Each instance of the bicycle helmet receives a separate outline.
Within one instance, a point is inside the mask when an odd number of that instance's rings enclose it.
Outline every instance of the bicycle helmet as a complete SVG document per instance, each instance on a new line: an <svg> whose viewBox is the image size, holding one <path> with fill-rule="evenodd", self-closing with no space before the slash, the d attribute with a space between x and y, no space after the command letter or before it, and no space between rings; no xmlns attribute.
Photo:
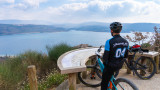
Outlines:
<svg viewBox="0 0 160 90"><path fill-rule="evenodd" d="M114 33L120 33L120 32L122 28L122 24L119 22L114 22L110 24L110 29L113 30Z"/></svg>

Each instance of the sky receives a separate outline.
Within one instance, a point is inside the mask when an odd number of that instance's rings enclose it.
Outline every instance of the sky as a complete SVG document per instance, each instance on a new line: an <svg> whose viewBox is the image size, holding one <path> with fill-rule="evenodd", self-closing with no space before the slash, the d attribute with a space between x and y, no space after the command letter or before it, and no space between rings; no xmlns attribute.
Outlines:
<svg viewBox="0 0 160 90"><path fill-rule="evenodd" d="M35 20L46 21L54 23L72 23L93 22L105 22L109 23L114 21L118 21L124 23L135 23L139 22L154 23L160 23L160 0L0 0L0 20Z"/></svg>

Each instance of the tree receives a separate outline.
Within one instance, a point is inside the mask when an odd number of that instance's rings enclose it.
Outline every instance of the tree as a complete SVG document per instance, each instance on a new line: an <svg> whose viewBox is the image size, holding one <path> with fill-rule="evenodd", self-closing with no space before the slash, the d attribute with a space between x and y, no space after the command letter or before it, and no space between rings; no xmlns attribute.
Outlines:
<svg viewBox="0 0 160 90"><path fill-rule="evenodd" d="M139 44L143 44L144 42L148 37L147 35L143 35L142 32L133 32L134 36L135 37L129 37L131 36L127 35L123 38L130 40L128 41L133 42L136 44L137 41ZM150 33L145 33L148 34Z"/></svg>
<svg viewBox="0 0 160 90"><path fill-rule="evenodd" d="M154 28L154 32L152 37L150 41L148 42L151 44L155 46L160 46L160 28L159 28L155 26Z"/></svg>
<svg viewBox="0 0 160 90"><path fill-rule="evenodd" d="M155 25L154 29L155 33L154 34L154 41L155 39L154 45L159 46L160 46L160 28L157 28Z"/></svg>

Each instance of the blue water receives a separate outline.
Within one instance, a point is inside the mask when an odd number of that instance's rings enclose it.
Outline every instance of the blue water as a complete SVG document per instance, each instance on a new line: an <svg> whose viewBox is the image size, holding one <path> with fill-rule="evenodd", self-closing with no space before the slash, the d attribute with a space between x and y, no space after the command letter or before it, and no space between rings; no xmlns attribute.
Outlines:
<svg viewBox="0 0 160 90"><path fill-rule="evenodd" d="M0 36L0 43L1 41L0 48L0 55L16 55L20 53L22 53L28 50L35 50L41 52L47 52L46 47L46 45L52 46L63 42L64 43L66 43L72 46L78 45L81 44L87 44L95 46L99 46L105 43L106 39L110 38L112 36L110 35L108 36L106 32L97 32L79 31L71 31L67 32L62 32L44 33L36 33L20 34L8 35L4 35Z"/></svg>
<svg viewBox="0 0 160 90"><path fill-rule="evenodd" d="M16 55L24 52L28 50L34 50L45 53L47 52L46 47L48 45L50 46L55 45L61 43L66 43L72 46L75 46L81 44L88 44L93 46L97 46L104 45L106 40L112 37L110 33L104 32L99 32L81 31L70 31L66 32L62 32L44 33L36 33L20 34L8 35L4 35L0 36L0 55ZM124 36L128 33L123 33L122 36ZM129 32L128 34L130 34Z"/></svg>

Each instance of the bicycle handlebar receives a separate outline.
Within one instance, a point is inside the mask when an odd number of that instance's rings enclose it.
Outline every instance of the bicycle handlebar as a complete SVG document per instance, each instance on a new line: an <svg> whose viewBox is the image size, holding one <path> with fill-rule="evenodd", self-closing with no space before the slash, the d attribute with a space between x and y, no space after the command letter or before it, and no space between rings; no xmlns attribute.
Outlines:
<svg viewBox="0 0 160 90"><path fill-rule="evenodd" d="M105 46L103 45L101 45L97 51L96 50L95 54L100 57L101 56L102 56L100 53L102 49L101 48Z"/></svg>

